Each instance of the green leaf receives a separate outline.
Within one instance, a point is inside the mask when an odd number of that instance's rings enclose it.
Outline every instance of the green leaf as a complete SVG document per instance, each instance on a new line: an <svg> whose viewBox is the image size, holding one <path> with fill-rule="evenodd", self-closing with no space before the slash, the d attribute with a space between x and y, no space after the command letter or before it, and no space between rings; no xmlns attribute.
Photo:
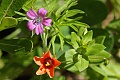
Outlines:
<svg viewBox="0 0 120 80"><path fill-rule="evenodd" d="M55 42L56 36L57 35L53 36L51 40L53 49L53 54L55 54Z"/></svg>
<svg viewBox="0 0 120 80"><path fill-rule="evenodd" d="M24 5L27 0L19 0L21 1L17 0L2 0L1 6L0 9L0 23L4 17L7 16L11 16L15 15L15 12L13 11L19 11L23 5Z"/></svg>
<svg viewBox="0 0 120 80"><path fill-rule="evenodd" d="M19 15L27 17L26 16L26 14L20 12L14 11L15 13Z"/></svg>
<svg viewBox="0 0 120 80"><path fill-rule="evenodd" d="M81 38L85 33L87 30L88 29L84 27L80 27L78 33L78 34Z"/></svg>
<svg viewBox="0 0 120 80"><path fill-rule="evenodd" d="M118 79L119 78L120 80L120 75L119 77L120 73L120 67L119 69L120 64L114 61L111 62L106 66L102 64L100 66L103 71L104 69L104 71L108 76L115 77Z"/></svg>
<svg viewBox="0 0 120 80"><path fill-rule="evenodd" d="M105 39L105 36L97 36L99 37L95 38L95 42L101 44L103 44Z"/></svg>
<svg viewBox="0 0 120 80"><path fill-rule="evenodd" d="M66 61L73 61L72 58L73 60L73 55L77 53L76 52L74 49L69 49L71 50L66 51L65 56Z"/></svg>
<svg viewBox="0 0 120 80"><path fill-rule="evenodd" d="M82 59L82 55L79 59L80 60L73 65L80 71L78 72L80 72L87 68L89 64L89 61L88 61L83 58Z"/></svg>
<svg viewBox="0 0 120 80"><path fill-rule="evenodd" d="M92 37L93 33L92 31L93 30L89 31L84 35L83 36L83 40L82 38L83 42L83 45L89 43L87 42L92 41Z"/></svg>
<svg viewBox="0 0 120 80"><path fill-rule="evenodd" d="M56 12L56 16L58 16L62 13L61 12L65 10L72 1L73 0L68 0L63 4L64 5L60 7Z"/></svg>
<svg viewBox="0 0 120 80"><path fill-rule="evenodd" d="M94 55L92 56L88 56L88 61L89 59L90 63L97 63L95 64L100 63L105 61L104 56L98 56Z"/></svg>
<svg viewBox="0 0 120 80"><path fill-rule="evenodd" d="M76 57L73 56L76 55L76 51L73 49L69 49L71 50L66 51L65 56L65 60L67 61L65 66L64 67L68 70L72 72L78 72L79 71L80 72L87 68L89 64L89 61L88 61L83 58L82 58L81 54L79 57L78 55L78 61L73 62L75 61L72 60Z"/></svg>
<svg viewBox="0 0 120 80"><path fill-rule="evenodd" d="M93 55L97 54L101 51L105 49L105 48L106 47L101 44L92 44L94 45L90 45L89 48L88 46L86 50L88 51L84 54L87 55Z"/></svg>
<svg viewBox="0 0 120 80"><path fill-rule="evenodd" d="M65 60L67 61L65 65L64 64L64 68L72 72L78 72L79 70L74 66L73 59L73 55L77 53L76 52L74 49L68 49L70 50L66 51L65 56Z"/></svg>
<svg viewBox="0 0 120 80"><path fill-rule="evenodd" d="M78 30L76 26L72 25L69 26L73 29L77 32L78 32Z"/></svg>
<svg viewBox="0 0 120 80"><path fill-rule="evenodd" d="M83 15L84 12L80 10L76 9L74 9L66 11L66 15L65 13L64 17L70 17L75 15L79 13L82 13Z"/></svg>
<svg viewBox="0 0 120 80"><path fill-rule="evenodd" d="M91 66L91 68L100 74L104 76L106 76L108 75L104 72L105 71L100 68L96 66Z"/></svg>
<svg viewBox="0 0 120 80"><path fill-rule="evenodd" d="M46 10L47 8L48 11L48 16L50 11L50 14L52 11L53 13L51 15L56 13L53 12L57 7L59 5L57 3L60 1L56 0L51 0L52 1L48 1L48 4L46 0L46 5L44 6Z"/></svg>
<svg viewBox="0 0 120 80"><path fill-rule="evenodd" d="M18 22L17 21L15 18L9 17L4 17L0 25L0 31L4 30L5 29L11 28L16 26Z"/></svg>
<svg viewBox="0 0 120 80"><path fill-rule="evenodd" d="M22 9L26 11L28 11L31 7L32 9L34 5L36 1L36 0L26 0L27 2L23 5Z"/></svg>
<svg viewBox="0 0 120 80"><path fill-rule="evenodd" d="M97 24L101 22L106 18L108 11L108 10L105 4L100 1L102 0L78 0L78 5L74 6L78 8L77 9L83 10L86 14L85 16L84 14L84 18L80 21L87 23L89 25L93 25Z"/></svg>
<svg viewBox="0 0 120 80"><path fill-rule="evenodd" d="M64 42L64 38L60 35L57 36L59 36L61 49L63 51Z"/></svg>
<svg viewBox="0 0 120 80"><path fill-rule="evenodd" d="M81 41L80 40L79 36L77 36L77 34L73 32L71 34L71 42L74 49L80 48L79 47L79 46L77 42Z"/></svg>
<svg viewBox="0 0 120 80"><path fill-rule="evenodd" d="M29 40L25 39L10 39L8 40L0 40L0 49L9 53L20 53L25 52L23 54L27 53L31 51L33 47L33 43ZM21 51L23 52L20 52Z"/></svg>
<svg viewBox="0 0 120 80"><path fill-rule="evenodd" d="M104 46L107 48L105 50L109 52L113 49L114 41L113 33L105 29L97 28L92 28L93 32L94 33L93 38L95 38L99 36L104 36L102 35L106 36L104 43Z"/></svg>
<svg viewBox="0 0 120 80"><path fill-rule="evenodd" d="M82 22L76 21L75 20L74 25L81 27L85 27L88 28L91 27L87 24ZM73 24L73 23L72 22L72 24Z"/></svg>
<svg viewBox="0 0 120 80"><path fill-rule="evenodd" d="M101 56L105 58L104 59L110 58L111 54L104 50L100 51L98 54L94 54L97 56Z"/></svg>
<svg viewBox="0 0 120 80"><path fill-rule="evenodd" d="M105 62L103 63L108 64L106 62L109 57L110 59L111 54L104 50L105 48L106 47L101 44L94 44L88 47L90 48L87 48L87 53L86 51L85 55L88 55L88 59L91 63L95 64L99 63L98 64L102 62Z"/></svg>

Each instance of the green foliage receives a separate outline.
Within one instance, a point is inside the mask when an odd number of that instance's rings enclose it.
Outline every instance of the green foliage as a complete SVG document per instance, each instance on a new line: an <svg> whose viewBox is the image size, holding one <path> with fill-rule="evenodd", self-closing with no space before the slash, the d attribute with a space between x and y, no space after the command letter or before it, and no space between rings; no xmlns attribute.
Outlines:
<svg viewBox="0 0 120 80"><path fill-rule="evenodd" d="M3 18L7 15L7 16L11 16L15 15L14 11L16 11L20 10L23 5L24 5L27 0L20 0L22 1L14 0L2 0L1 6L0 9L0 20L1 22Z"/></svg>
<svg viewBox="0 0 120 80"><path fill-rule="evenodd" d="M99 36L95 38L95 42L101 44L103 44L105 39L105 36Z"/></svg>
<svg viewBox="0 0 120 80"><path fill-rule="evenodd" d="M74 49L70 49L70 50L66 51L66 53L64 54L64 58L62 58L60 57L60 60L62 61L63 59L65 59L66 63L61 65L62 66L62 68L64 68L72 72L78 72L78 71L80 72L82 71L88 67L89 62L83 58L83 59L81 55L79 55L79 58L78 55L76 54L76 51ZM74 60L74 59L76 59L76 57L77 57L77 60ZM77 56L76 55L77 55ZM74 61L73 60L74 60Z"/></svg>
<svg viewBox="0 0 120 80"><path fill-rule="evenodd" d="M77 33L72 32L71 35L71 41L73 48L77 49L79 46L77 42L81 40L80 39L76 34Z"/></svg>
<svg viewBox="0 0 120 80"><path fill-rule="evenodd" d="M97 28L99 29L95 28L92 28L93 32L93 33L97 33L95 34L93 34L94 39L95 38L99 36L104 36L102 35L106 36L106 37L103 44L107 47L106 48L105 50L110 52L113 47L114 43L114 39L113 34L109 31L108 31L105 29Z"/></svg>
<svg viewBox="0 0 120 80"><path fill-rule="evenodd" d="M23 8L26 12L27 11L32 8L33 8L34 3L35 5L36 0L26 0L26 3L23 5L22 10Z"/></svg>
<svg viewBox="0 0 120 80"><path fill-rule="evenodd" d="M16 53L19 54L17 53L24 54L25 54L31 51L33 46L33 45L31 41L26 39L12 39L8 40L0 40L0 49L9 53Z"/></svg>
<svg viewBox="0 0 120 80"><path fill-rule="evenodd" d="M101 2L101 0L100 1L98 0L79 0L78 3L78 5L74 6L81 10L82 10L87 14L83 16L85 17L81 20L84 22L90 25L94 25L99 23L105 19L107 15L107 8L104 3Z"/></svg>
<svg viewBox="0 0 120 80"><path fill-rule="evenodd" d="M96 66L91 66L92 69L104 76L107 76L107 74L100 68Z"/></svg>
<svg viewBox="0 0 120 80"><path fill-rule="evenodd" d="M14 27L17 25L17 20L15 18L9 17L4 17L0 25L0 31L2 31L2 30Z"/></svg>
<svg viewBox="0 0 120 80"><path fill-rule="evenodd" d="M83 41L84 46L85 45L90 41L92 41L92 37L93 33L94 32L90 31L88 32L84 35L83 36L83 40L82 38Z"/></svg>
<svg viewBox="0 0 120 80"><path fill-rule="evenodd" d="M68 78L62 74L66 71L72 72L74 75L79 74L83 72L85 79L86 80L110 80L120 78L119 75L120 75L119 70L119 63L115 64L111 60L109 64L109 59L114 59L109 52L113 54L115 53L114 50L117 52L120 48L119 43L120 28L119 23L120 25L120 20L115 20L108 24L107 28L105 29L100 28L102 24L101 22L106 18L108 9L106 8L105 1L104 2L100 0L78 0L78 2L75 0L3 0L1 1L0 10L0 80L12 79L13 80L22 76L19 75L28 76L33 80L37 80L41 79L54 80L58 79L59 80L64 80ZM36 70L37 70L38 66L34 65L33 61L33 57L39 55L37 56L42 56L43 51L47 51L45 50L50 50L53 57L54 57L59 60L62 64L54 71L60 73L61 73L60 76L55 73L55 77L53 79L47 78L49 77L45 75L41 76L43 77L34 75ZM39 36L34 34L34 31L30 32L27 27L27 23L28 19L26 16L26 12L31 8L35 10L36 11L41 7L45 8L48 12L46 16L52 19L51 26L47 27L44 26L44 33ZM113 56L117 57L119 61L119 52ZM14 75L10 73L12 73L17 73Z"/></svg>
<svg viewBox="0 0 120 80"><path fill-rule="evenodd" d="M22 1L14 0L2 0L1 6L0 9L0 31L6 29L14 27L17 25L17 20L15 20L17 19L10 17L16 15L15 14L15 11L19 11L24 4L27 0L20 0ZM7 16L11 16L9 17L5 17Z"/></svg>
<svg viewBox="0 0 120 80"><path fill-rule="evenodd" d="M108 79L112 79L113 76L113 79L120 79L119 75L120 75L119 69L120 71L119 67L120 65L114 61L111 63L110 63L106 66L102 65L100 66L101 68L104 72L106 74L111 77L108 77Z"/></svg>

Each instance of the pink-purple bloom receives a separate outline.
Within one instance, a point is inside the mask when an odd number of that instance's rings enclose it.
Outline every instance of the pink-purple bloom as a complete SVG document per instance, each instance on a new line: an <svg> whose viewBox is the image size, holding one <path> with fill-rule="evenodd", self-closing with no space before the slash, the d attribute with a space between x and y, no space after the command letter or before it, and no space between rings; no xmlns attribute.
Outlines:
<svg viewBox="0 0 120 80"><path fill-rule="evenodd" d="M48 26L52 25L50 24L52 20L50 18L46 17L47 12L48 11L43 8L40 8L37 13L32 9L30 9L27 13L27 17L31 20L28 21L27 25L29 29L30 30L34 30L37 35L42 34L44 31L44 26Z"/></svg>

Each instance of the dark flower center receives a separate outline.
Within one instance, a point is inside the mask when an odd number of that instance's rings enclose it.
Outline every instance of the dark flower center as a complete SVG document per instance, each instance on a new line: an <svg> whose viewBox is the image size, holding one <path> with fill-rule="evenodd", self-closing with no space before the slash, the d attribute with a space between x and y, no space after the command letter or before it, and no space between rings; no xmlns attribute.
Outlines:
<svg viewBox="0 0 120 80"><path fill-rule="evenodd" d="M54 63L52 59L51 58L47 58L46 60L45 58L44 66L48 67L48 68L52 66L53 66Z"/></svg>
<svg viewBox="0 0 120 80"><path fill-rule="evenodd" d="M35 19L34 17L33 24L35 25L39 25L41 23L42 19L40 17L36 17Z"/></svg>

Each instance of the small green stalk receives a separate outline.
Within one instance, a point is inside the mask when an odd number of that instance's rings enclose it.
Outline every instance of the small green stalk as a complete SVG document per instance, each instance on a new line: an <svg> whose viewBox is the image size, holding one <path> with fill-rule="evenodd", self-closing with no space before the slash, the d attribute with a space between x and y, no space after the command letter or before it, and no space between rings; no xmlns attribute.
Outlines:
<svg viewBox="0 0 120 80"><path fill-rule="evenodd" d="M48 35L47 31L41 35L42 40L43 50L44 52L48 51L47 45L47 41Z"/></svg>

